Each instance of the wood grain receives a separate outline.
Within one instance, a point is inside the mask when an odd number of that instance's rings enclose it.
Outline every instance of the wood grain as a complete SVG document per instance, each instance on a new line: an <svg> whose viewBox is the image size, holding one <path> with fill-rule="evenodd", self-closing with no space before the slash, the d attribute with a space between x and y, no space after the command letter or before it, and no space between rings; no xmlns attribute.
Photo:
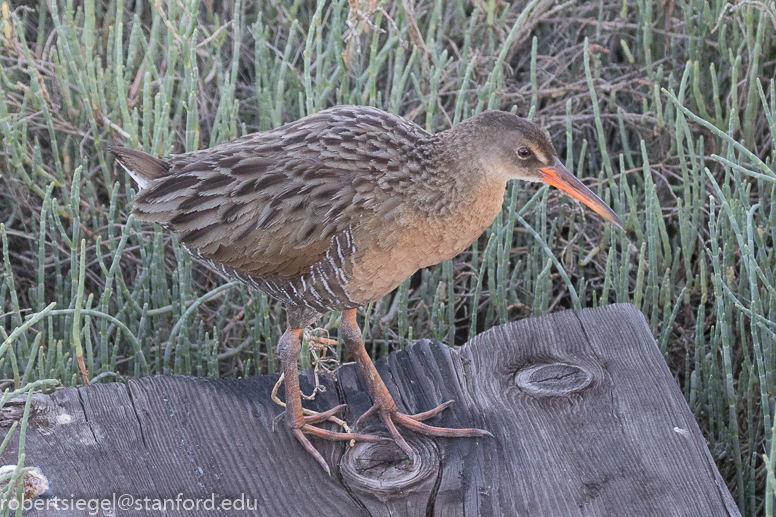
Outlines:
<svg viewBox="0 0 776 517"><path fill-rule="evenodd" d="M129 382L60 390L50 396L35 395L26 444L26 465L39 466L53 488L48 498L112 499L113 495L169 499L166 515L215 515L215 510L186 511L173 507L176 497L222 500L256 499L257 509L221 511L222 515L311 516L607 516L740 516L709 452L704 440L639 311L629 304L565 312L503 325L484 333L457 350L424 339L376 364L401 411L421 412L453 398L457 402L431 423L454 427L479 427L489 430L495 438L469 439L434 439L406 434L417 455L409 459L394 444L347 444L313 441L333 468L329 478L286 430L283 421L274 421L282 410L269 400L277 375L238 380L218 380L168 376L151 377ZM372 404L352 365L343 365L336 381L323 379L327 390L307 406L320 411L347 401L350 423ZM0 426L7 430L20 417L24 401L15 401L0 410ZM82 516L88 512L61 510L31 510L26 516ZM0 461L16 464L17 431ZM96 515L154 515L162 512L106 510ZM385 433L377 419L366 420L365 431ZM304 392L312 390L308 371L301 378Z"/></svg>

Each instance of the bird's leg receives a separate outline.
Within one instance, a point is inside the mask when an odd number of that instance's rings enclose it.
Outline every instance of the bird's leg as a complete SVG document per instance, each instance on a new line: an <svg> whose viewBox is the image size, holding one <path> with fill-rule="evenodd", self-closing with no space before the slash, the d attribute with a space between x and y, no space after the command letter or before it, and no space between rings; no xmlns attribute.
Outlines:
<svg viewBox="0 0 776 517"><path fill-rule="evenodd" d="M454 401L448 401L431 410L414 415L408 415L398 412L396 404L366 351L356 319L357 309L351 309L343 312L340 327L340 334L347 349L354 358L359 371L365 380L373 400L373 406L359 418L354 427L357 429L360 423L367 417L377 412L396 442L409 456L413 455L412 450L396 428L396 424L400 425L421 434L444 437L469 437L492 436L488 431L474 428L455 429L430 426L421 421L436 415L448 407Z"/></svg>
<svg viewBox="0 0 776 517"><path fill-rule="evenodd" d="M313 446L304 434L310 434L327 440L338 441L348 441L352 440L365 441L383 441L382 437L352 433L335 432L316 427L312 424L320 423L338 411L345 408L344 404L323 413L305 417L301 397L301 391L299 386L298 369L297 364L301 350L301 340L302 330L289 328L285 331L278 344L278 355L281 361L285 385L285 392L286 406L285 413L287 426L307 451L316 459L326 472L330 474L329 468L323 457Z"/></svg>

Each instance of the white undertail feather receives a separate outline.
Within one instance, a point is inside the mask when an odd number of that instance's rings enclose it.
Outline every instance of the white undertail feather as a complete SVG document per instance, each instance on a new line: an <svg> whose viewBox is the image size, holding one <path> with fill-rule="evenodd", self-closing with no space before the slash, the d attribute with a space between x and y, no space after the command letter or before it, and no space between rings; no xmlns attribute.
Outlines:
<svg viewBox="0 0 776 517"><path fill-rule="evenodd" d="M146 190L150 185L153 180L167 176L170 169L170 165L162 159L156 158L141 151L119 147L111 147L110 152L114 155L117 160L138 185L140 191Z"/></svg>
<svg viewBox="0 0 776 517"><path fill-rule="evenodd" d="M125 165L121 161L117 161L136 183L141 191L148 187L149 181L136 172L132 170Z"/></svg>

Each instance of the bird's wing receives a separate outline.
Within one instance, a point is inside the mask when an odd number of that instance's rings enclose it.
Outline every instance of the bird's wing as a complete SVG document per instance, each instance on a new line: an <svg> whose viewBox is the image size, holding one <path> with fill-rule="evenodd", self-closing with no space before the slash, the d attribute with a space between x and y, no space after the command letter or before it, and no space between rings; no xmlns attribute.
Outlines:
<svg viewBox="0 0 776 517"><path fill-rule="evenodd" d="M207 150L169 156L170 174L152 181L136 198L133 212L142 220L157 222L179 233L184 244L204 257L259 278L296 276L305 272L325 255L335 235L357 226L363 217L377 214L388 219L398 204L395 190L406 183L411 152L418 140L430 137L421 128L400 118L369 108L340 107L324 111L275 130L252 134Z"/></svg>

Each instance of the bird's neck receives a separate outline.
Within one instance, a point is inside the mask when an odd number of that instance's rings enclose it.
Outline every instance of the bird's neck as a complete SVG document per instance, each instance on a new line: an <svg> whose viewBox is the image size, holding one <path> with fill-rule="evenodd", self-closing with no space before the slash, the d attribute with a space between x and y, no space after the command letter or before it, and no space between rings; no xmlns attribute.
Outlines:
<svg viewBox="0 0 776 517"><path fill-rule="evenodd" d="M497 175L489 174L477 153L460 142L444 137L449 136L446 131L436 136L419 148L422 154L428 158L424 164L424 174L416 176L420 181L413 186L412 224L418 233L416 241L424 241L423 247L427 249L427 259L420 267L436 263L454 256L467 248L491 224L502 207L506 180Z"/></svg>
<svg viewBox="0 0 776 517"><path fill-rule="evenodd" d="M472 148L473 143L467 134L462 134L449 130L432 137L416 146L413 160L424 173L412 176L412 196L416 201L415 209L433 220L457 218L463 210L485 211L483 217L490 217L489 225L500 208L507 179L491 173L488 162L482 160L482 155Z"/></svg>

